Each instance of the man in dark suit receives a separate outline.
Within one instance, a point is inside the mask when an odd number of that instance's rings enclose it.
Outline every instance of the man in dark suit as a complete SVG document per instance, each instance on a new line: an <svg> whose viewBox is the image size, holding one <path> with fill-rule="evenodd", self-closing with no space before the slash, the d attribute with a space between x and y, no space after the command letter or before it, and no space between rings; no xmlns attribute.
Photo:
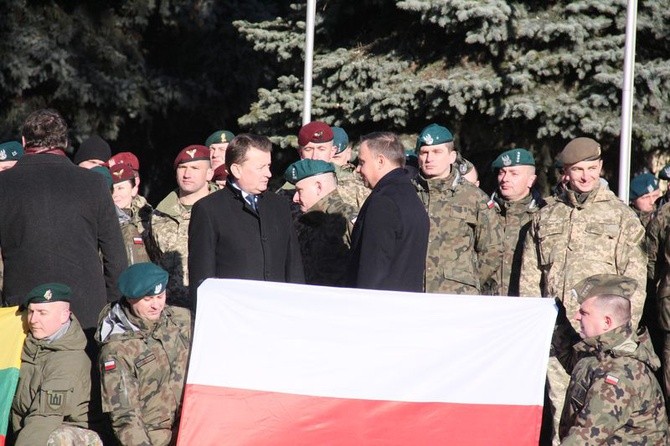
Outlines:
<svg viewBox="0 0 670 446"><path fill-rule="evenodd" d="M193 206L189 231L189 266L191 301L195 302L197 288L204 279L212 277L304 283L304 274L298 241L294 230L288 201L277 195L265 192L271 175L270 170L272 144L268 138L249 134L241 134L232 139L226 151L226 165L230 174L224 188L201 199Z"/></svg>
<svg viewBox="0 0 670 446"><path fill-rule="evenodd" d="M366 135L361 139L358 170L364 182L372 191L361 209L353 229L351 258L349 268L349 283L351 287L390 290L422 292L429 228L429 219L412 183L410 176L404 168L405 160L404 148L396 135L389 132L377 132Z"/></svg>
<svg viewBox="0 0 670 446"><path fill-rule="evenodd" d="M72 290L73 297L71 305L90 341L96 326L98 315L107 302L120 298L116 285L117 278L127 265L123 239L110 192L103 175L75 166L66 156L64 150L68 145L67 124L56 110L37 110L29 115L23 125L22 132L25 154L14 167L0 174L0 245L5 268L3 302L13 304L37 285L50 282L67 283Z"/></svg>

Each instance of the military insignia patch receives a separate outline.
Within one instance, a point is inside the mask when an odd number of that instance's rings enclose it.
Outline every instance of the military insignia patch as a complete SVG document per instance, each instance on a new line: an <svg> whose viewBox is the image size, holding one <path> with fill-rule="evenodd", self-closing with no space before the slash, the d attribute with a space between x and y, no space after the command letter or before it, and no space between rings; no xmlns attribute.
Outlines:
<svg viewBox="0 0 670 446"><path fill-rule="evenodd" d="M314 133L313 138L316 139L320 140L321 139L323 135L323 131L319 131Z"/></svg>
<svg viewBox="0 0 670 446"><path fill-rule="evenodd" d="M67 390L46 390L47 397L47 404L49 408L53 410L57 410L61 408L64 404L66 399Z"/></svg>
<svg viewBox="0 0 670 446"><path fill-rule="evenodd" d="M115 360L111 359L104 362L104 371L106 372L110 371L115 370L116 366Z"/></svg>
<svg viewBox="0 0 670 446"><path fill-rule="evenodd" d="M490 210L491 209L495 206L495 203L493 199L492 199L487 202L487 206Z"/></svg>
<svg viewBox="0 0 670 446"><path fill-rule="evenodd" d="M53 294L51 289L49 289L45 292L43 297L48 301L53 297Z"/></svg>
<svg viewBox="0 0 670 446"><path fill-rule="evenodd" d="M504 166L510 166L512 163L512 161L509 155L506 155L502 156L502 162Z"/></svg>
<svg viewBox="0 0 670 446"><path fill-rule="evenodd" d="M120 178L123 175L124 169L120 169L119 171L113 172L113 176L114 175Z"/></svg>
<svg viewBox="0 0 670 446"><path fill-rule="evenodd" d="M432 136L429 134L427 134L423 136L423 140L425 144L429 145L433 145L434 140Z"/></svg>
<svg viewBox="0 0 670 446"><path fill-rule="evenodd" d="M465 164L459 164L458 168L460 173L463 175L465 175L467 172L467 168L469 167Z"/></svg>
<svg viewBox="0 0 670 446"><path fill-rule="evenodd" d="M0 160L5 160L7 157L6 151L3 149L1 149L0 152Z"/></svg>
<svg viewBox="0 0 670 446"><path fill-rule="evenodd" d="M670 177L670 166L664 169L664 172L666 176Z"/></svg>
<svg viewBox="0 0 670 446"><path fill-rule="evenodd" d="M653 185L648 185L647 188L647 192L650 193L654 191L654 189Z"/></svg>
<svg viewBox="0 0 670 446"><path fill-rule="evenodd" d="M609 384L615 385L618 384L619 380L619 378L615 376L611 375L607 374L609 375L606 375L605 382Z"/></svg>
<svg viewBox="0 0 670 446"><path fill-rule="evenodd" d="M191 150L187 150L186 153L187 154L192 158L194 158L194 156L197 151L197 149L193 149Z"/></svg>
<svg viewBox="0 0 670 446"><path fill-rule="evenodd" d="M293 167L291 173L292 179L295 180L297 179L297 171L296 167Z"/></svg>
<svg viewBox="0 0 670 446"><path fill-rule="evenodd" d="M143 244L143 241L141 237L133 237L133 244Z"/></svg>
<svg viewBox="0 0 670 446"><path fill-rule="evenodd" d="M156 285L154 290L154 294L158 294L162 292L162 283L161 285L160 283Z"/></svg>

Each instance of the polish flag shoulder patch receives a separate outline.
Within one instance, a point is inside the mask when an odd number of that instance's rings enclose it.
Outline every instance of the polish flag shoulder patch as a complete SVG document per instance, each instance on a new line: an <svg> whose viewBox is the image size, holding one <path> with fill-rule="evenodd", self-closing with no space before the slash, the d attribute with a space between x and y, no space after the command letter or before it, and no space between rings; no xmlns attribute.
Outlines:
<svg viewBox="0 0 670 446"><path fill-rule="evenodd" d="M608 374L605 378L605 382L609 384L614 385L618 384L619 380L619 378L615 376Z"/></svg>
<svg viewBox="0 0 670 446"><path fill-rule="evenodd" d="M133 244L144 244L143 241L144 240L140 237L133 237Z"/></svg>
<svg viewBox="0 0 670 446"><path fill-rule="evenodd" d="M106 360L104 363L104 368L105 372L107 372L112 371L116 369L116 364L115 360L111 359L110 360Z"/></svg>
<svg viewBox="0 0 670 446"><path fill-rule="evenodd" d="M487 202L487 207L490 209L494 208L495 204L493 200L492 199Z"/></svg>

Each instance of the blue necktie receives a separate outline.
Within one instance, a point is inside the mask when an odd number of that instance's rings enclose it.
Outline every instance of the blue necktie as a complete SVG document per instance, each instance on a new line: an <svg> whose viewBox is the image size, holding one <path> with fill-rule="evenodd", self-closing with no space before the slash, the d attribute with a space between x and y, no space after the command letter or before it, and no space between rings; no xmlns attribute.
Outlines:
<svg viewBox="0 0 670 446"><path fill-rule="evenodd" d="M247 202L251 207L253 210L257 212L257 197L254 195L249 194L245 198Z"/></svg>

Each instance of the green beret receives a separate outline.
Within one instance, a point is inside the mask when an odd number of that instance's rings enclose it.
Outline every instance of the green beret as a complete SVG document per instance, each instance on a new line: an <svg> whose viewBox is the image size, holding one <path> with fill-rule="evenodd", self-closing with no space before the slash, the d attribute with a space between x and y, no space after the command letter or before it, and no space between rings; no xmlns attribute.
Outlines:
<svg viewBox="0 0 670 446"><path fill-rule="evenodd" d="M436 124L431 124L422 130L416 142L415 151L418 152L423 145L434 145L441 144L453 141L453 135L447 128Z"/></svg>
<svg viewBox="0 0 670 446"><path fill-rule="evenodd" d="M652 192L659 189L659 184L658 180L654 175L649 173L645 173L637 176L632 179L630 186L630 200L634 200L642 196Z"/></svg>
<svg viewBox="0 0 670 446"><path fill-rule="evenodd" d="M0 162L5 161L15 161L21 158L24 154L24 150L22 144L17 141L10 141L0 144Z"/></svg>
<svg viewBox="0 0 670 446"><path fill-rule="evenodd" d="M666 165L659 173L659 178L666 181L670 180L670 165Z"/></svg>
<svg viewBox="0 0 670 446"><path fill-rule="evenodd" d="M340 153L344 151L347 147L349 143L349 138L345 130L339 127L332 127L333 137L333 145L337 148L336 153Z"/></svg>
<svg viewBox="0 0 670 446"><path fill-rule="evenodd" d="M40 285L32 289L26 296L22 304L26 306L31 303L46 303L64 301L71 302L71 289L66 285L59 283L45 283L47 284Z"/></svg>
<svg viewBox="0 0 670 446"><path fill-rule="evenodd" d="M320 160L306 159L301 160L297 161L290 165L285 172L284 177L289 183L294 184L306 178L317 175L330 172L335 172L334 164Z"/></svg>
<svg viewBox="0 0 670 446"><path fill-rule="evenodd" d="M108 187L112 187L114 183L113 178L110 171L107 167L101 166L96 166L90 169L90 170L97 173L102 175L107 183Z"/></svg>
<svg viewBox="0 0 670 446"><path fill-rule="evenodd" d="M122 272L118 280L118 287L122 295L129 299L139 299L144 297L157 295L165 291L168 280L168 273L160 267L149 262L137 263L132 265Z"/></svg>
<svg viewBox="0 0 670 446"><path fill-rule="evenodd" d="M612 295L619 296L626 299L630 299L637 288L638 284L636 280L625 276L610 274L599 274L588 277L579 282L570 292L577 300L580 304L592 297L603 295Z"/></svg>
<svg viewBox="0 0 670 446"><path fill-rule="evenodd" d="M591 138L582 137L571 140L558 155L558 160L564 165L571 165L583 161L592 161L600 159L601 155L601 149L600 144Z"/></svg>
<svg viewBox="0 0 670 446"><path fill-rule="evenodd" d="M213 144L222 143L229 143L233 139L235 135L231 132L226 130L220 130L213 133L206 139L205 146L209 147Z"/></svg>
<svg viewBox="0 0 670 446"><path fill-rule="evenodd" d="M492 166L493 169L499 169L505 167L524 165L535 166L535 161L533 155L528 150L521 148L517 148L506 151L501 154L493 161Z"/></svg>

